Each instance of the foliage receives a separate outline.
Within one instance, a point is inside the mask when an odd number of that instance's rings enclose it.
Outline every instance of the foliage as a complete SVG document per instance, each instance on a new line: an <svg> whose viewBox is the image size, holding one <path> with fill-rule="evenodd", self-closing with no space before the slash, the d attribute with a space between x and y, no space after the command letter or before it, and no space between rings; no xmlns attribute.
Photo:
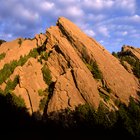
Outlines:
<svg viewBox="0 0 140 140"><path fill-rule="evenodd" d="M128 108L125 104L119 103L119 110L115 111L109 111L107 107L101 102L97 110L94 110L89 104L81 105L75 108L75 111L68 111L66 110L61 112L63 113L59 115L59 120L60 118L59 124L57 119L57 125L59 125L65 128L65 125L70 128L75 128L79 130L79 129L90 130L94 131L94 134L99 133L102 135L106 136L110 136L111 133L114 136L116 136L116 134L125 136L126 139L127 135L129 138L140 138L140 102L136 102L133 98L130 98L130 102ZM65 112L65 117L64 115Z"/></svg>
<svg viewBox="0 0 140 140"><path fill-rule="evenodd" d="M46 51L42 51L38 60L38 63L39 61L42 65L42 60L43 60L47 61L49 56L48 57L48 53Z"/></svg>
<svg viewBox="0 0 140 140"><path fill-rule="evenodd" d="M138 77L140 80L140 61L136 60L136 61L133 67L133 71L137 78Z"/></svg>
<svg viewBox="0 0 140 140"><path fill-rule="evenodd" d="M25 104L24 99L21 98L21 96L17 96L13 93L8 93L6 96L8 103L12 104L12 105L20 108L25 107Z"/></svg>
<svg viewBox="0 0 140 140"><path fill-rule="evenodd" d="M35 49L34 47L33 51L32 49L28 55L30 57L36 58L39 54L36 47Z"/></svg>
<svg viewBox="0 0 140 140"><path fill-rule="evenodd" d="M40 100L40 102L39 106L40 110L44 110L45 107L48 99L48 97L46 96L44 97Z"/></svg>
<svg viewBox="0 0 140 140"><path fill-rule="evenodd" d="M103 78L102 75L101 71L100 71L96 62L93 62L89 64L87 63L86 65L91 72L94 78L97 79L102 79Z"/></svg>
<svg viewBox="0 0 140 140"><path fill-rule="evenodd" d="M36 58L38 55L37 49L36 48L32 50L31 50L29 54L24 56L24 58L22 55L18 61L16 60L14 60L9 63L4 65L4 66L0 71L0 84L2 84L5 80L6 82L6 78L7 80L9 76L13 73L15 68L18 66L23 66L27 61L30 57Z"/></svg>
<svg viewBox="0 0 140 140"><path fill-rule="evenodd" d="M45 64L42 68L43 78L46 84L49 85L50 85L52 81L51 82L52 79L50 71Z"/></svg>
<svg viewBox="0 0 140 140"><path fill-rule="evenodd" d="M22 39L20 37L18 41L19 46L21 46L22 42Z"/></svg>
<svg viewBox="0 0 140 140"><path fill-rule="evenodd" d="M17 66L17 61L15 60L9 63L10 64L5 64L3 68L3 69L0 70L0 84L1 84L5 81L6 81L7 78L12 74L14 70Z"/></svg>
<svg viewBox="0 0 140 140"><path fill-rule="evenodd" d="M5 40L1 40L0 38L0 45L5 42L7 42Z"/></svg>
<svg viewBox="0 0 140 140"><path fill-rule="evenodd" d="M47 96L48 94L47 88L46 90L39 89L38 91L38 95L41 96Z"/></svg>
<svg viewBox="0 0 140 140"><path fill-rule="evenodd" d="M13 73L15 68L18 66L23 66L27 61L30 57L36 58L40 55L41 55L41 59L47 60L48 59L48 55L46 51L46 44L45 46L46 41L43 45L30 51L28 55L23 56L22 55L18 61L16 60L14 60L9 63L4 65L4 66L0 71L0 84L1 84L7 80L9 76ZM51 79L51 76L49 74L49 70L44 68L43 69L43 70L46 81L47 82L49 83ZM1 60L5 55L4 53L0 55ZM21 40L22 41L20 38L18 43L21 44ZM48 73L48 77L47 79L47 75Z"/></svg>
<svg viewBox="0 0 140 140"><path fill-rule="evenodd" d="M18 75L16 76L15 77L13 81L9 80L8 81L6 85L4 93L6 94L15 89L15 88L19 82L19 76Z"/></svg>
<svg viewBox="0 0 140 140"><path fill-rule="evenodd" d="M124 61L125 61L129 63L132 67L132 68L134 75L138 78L140 78L140 61L136 59L132 56L127 54L121 54L120 52L119 57L121 62L124 67L123 62Z"/></svg>
<svg viewBox="0 0 140 140"><path fill-rule="evenodd" d="M106 95L103 93L99 91L99 94L104 100L106 102L110 100L110 96Z"/></svg>
<svg viewBox="0 0 140 140"><path fill-rule="evenodd" d="M0 55L0 59L1 61L4 57L5 59L6 53L1 53Z"/></svg>
<svg viewBox="0 0 140 140"><path fill-rule="evenodd" d="M118 58L118 53L114 52L112 52L112 55L117 58Z"/></svg>
<svg viewBox="0 0 140 140"><path fill-rule="evenodd" d="M45 51L44 50L41 54L41 59L43 59L47 61L48 59L48 53Z"/></svg>

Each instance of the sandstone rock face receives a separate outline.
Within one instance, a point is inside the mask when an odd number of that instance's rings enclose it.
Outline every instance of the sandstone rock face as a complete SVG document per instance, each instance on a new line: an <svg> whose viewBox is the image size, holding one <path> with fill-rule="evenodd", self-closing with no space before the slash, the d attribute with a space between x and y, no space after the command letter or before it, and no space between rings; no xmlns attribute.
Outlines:
<svg viewBox="0 0 140 140"><path fill-rule="evenodd" d="M61 32L57 26L53 27L51 27L51 28L47 30L47 38L48 36L47 48L50 48L52 52L49 58L47 63L52 75L56 81L56 86L57 84L57 80L58 80L60 76L65 75L68 69L71 69L73 78L74 84L73 84L70 82L73 87L70 93L68 89L65 89L69 97L71 93L71 92L75 94L75 96L81 96L81 99L85 100L85 102L87 102L93 106L93 107L97 108L99 104L100 100L99 94L98 93L96 81L94 79L92 75L79 56L67 39L63 36ZM61 94L61 90L59 88L59 92L54 91L55 95L54 93L52 97L48 106L48 113L53 112L53 107L54 101L58 112L61 109L59 104L61 104L60 100L56 100L56 96L58 99ZM81 101L78 102L77 101L77 98L73 98L73 105L72 103L70 108L74 108L76 105L81 104ZM63 109L69 107L69 104L67 98L65 98L65 104ZM62 85L66 83L62 81L61 82ZM75 92L75 87L77 90L77 92ZM76 103L77 102L77 104L74 104L74 103ZM59 105L59 107L56 106ZM52 46L51 48L49 47Z"/></svg>
<svg viewBox="0 0 140 140"><path fill-rule="evenodd" d="M19 75L19 84L18 84L13 92L18 96L20 95L24 100L27 108L28 108L30 113L32 113L38 111L39 111L39 106L41 98L38 93L38 91L39 89L44 90L48 87L47 86L44 81L43 78L41 69L42 67L40 63L35 59L34 58L30 58L23 67L17 67L14 72L12 76L11 74L11 79L15 79L13 78L17 75Z"/></svg>
<svg viewBox="0 0 140 140"><path fill-rule="evenodd" d="M68 109L74 110L75 106L77 106L81 104L85 104L85 103L84 99L83 99L75 85L73 77L70 69L63 75L59 76L59 77L56 82L54 91L53 96L50 101L48 107L48 114L54 112L60 111L66 109L70 108Z"/></svg>
<svg viewBox="0 0 140 140"><path fill-rule="evenodd" d="M117 59L115 58L108 52L98 43L94 40L90 38L86 35L75 25L70 21L62 17L61 19L60 17L57 23L58 28L60 29L63 34L68 39L70 43L75 49L81 57L85 55L89 56L90 61L96 61L103 75L103 78L107 86L111 89L112 93L113 94L117 96L122 101L128 104L130 95L132 95L135 97L138 90L138 86L136 81L135 80L134 76L127 72Z"/></svg>
<svg viewBox="0 0 140 140"><path fill-rule="evenodd" d="M35 37L36 41L37 39L37 44L38 46L42 46L43 44L46 40L46 35L44 34L37 34Z"/></svg>
<svg viewBox="0 0 140 140"><path fill-rule="evenodd" d="M28 54L32 49L37 47L36 44L36 40L25 40L21 39L21 43L19 43L19 39L16 39L16 40L9 42L4 43L1 45L0 54L5 53L6 53L6 54L5 58L0 61L0 69L2 69L4 65L4 64L9 63L14 60L19 60L21 55L22 56L23 56Z"/></svg>

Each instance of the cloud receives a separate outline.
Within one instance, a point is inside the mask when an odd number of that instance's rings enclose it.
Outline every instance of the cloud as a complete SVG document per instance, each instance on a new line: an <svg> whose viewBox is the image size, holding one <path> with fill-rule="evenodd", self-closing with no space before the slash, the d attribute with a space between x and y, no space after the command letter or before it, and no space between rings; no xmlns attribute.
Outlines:
<svg viewBox="0 0 140 140"><path fill-rule="evenodd" d="M55 8L55 4L53 2L49 2L45 1L41 3L40 4L40 9L46 11L53 10L51 9Z"/></svg>
<svg viewBox="0 0 140 140"><path fill-rule="evenodd" d="M101 10L105 8L109 8L113 6L114 2L113 0L94 0L94 3L93 0L83 0L83 4L82 2L83 6L84 6L88 8L93 8L95 10Z"/></svg>
<svg viewBox="0 0 140 140"><path fill-rule="evenodd" d="M105 27L101 26L103 27L99 27L98 30L99 33L106 37L110 37L109 33L108 28L104 26Z"/></svg>
<svg viewBox="0 0 140 140"><path fill-rule="evenodd" d="M122 42L127 40L125 39L132 39L138 42L134 37L138 38L140 30L139 25L140 27L140 13L138 10L138 5L140 4L138 0L80 0L29 0L31 1L25 0L20 1L18 0L1 0L0 9L0 38L8 40L21 36L24 37L33 37L37 33L47 30L45 28L55 24L59 16L64 16L68 18L73 22L79 26L82 30L90 36L95 37L98 41L102 40L104 45L108 46L116 40L121 38ZM106 41L110 42L107 45ZM116 45L117 47L117 42Z"/></svg>
<svg viewBox="0 0 140 140"><path fill-rule="evenodd" d="M68 7L65 12L66 12L66 14L74 18L75 17L79 18L83 16L84 14L83 10L78 7L74 6L70 6L72 7Z"/></svg>
<svg viewBox="0 0 140 140"><path fill-rule="evenodd" d="M116 0L115 6L116 5L120 10L120 8L126 10L127 11L131 11L129 12L134 13L136 9L136 0Z"/></svg>
<svg viewBox="0 0 140 140"><path fill-rule="evenodd" d="M90 29L86 29L84 32L88 35L92 37L93 37L97 34L92 30Z"/></svg>
<svg viewBox="0 0 140 140"><path fill-rule="evenodd" d="M125 31L121 33L123 34L122 35L124 36L128 34L128 33L129 32Z"/></svg>

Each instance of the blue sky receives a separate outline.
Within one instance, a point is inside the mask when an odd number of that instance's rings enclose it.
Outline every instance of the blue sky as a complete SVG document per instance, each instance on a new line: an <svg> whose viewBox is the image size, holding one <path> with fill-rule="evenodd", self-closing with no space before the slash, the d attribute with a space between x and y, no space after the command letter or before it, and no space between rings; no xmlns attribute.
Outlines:
<svg viewBox="0 0 140 140"><path fill-rule="evenodd" d="M94 38L104 46L108 50L111 52L114 51L120 51L123 44L140 47L140 0L0 0L0 39L4 39L9 41L18 37L34 37L36 33L40 33L40 32L44 33L46 29L52 25L55 25L58 17L63 16L68 18L76 24L86 33L90 36Z"/></svg>

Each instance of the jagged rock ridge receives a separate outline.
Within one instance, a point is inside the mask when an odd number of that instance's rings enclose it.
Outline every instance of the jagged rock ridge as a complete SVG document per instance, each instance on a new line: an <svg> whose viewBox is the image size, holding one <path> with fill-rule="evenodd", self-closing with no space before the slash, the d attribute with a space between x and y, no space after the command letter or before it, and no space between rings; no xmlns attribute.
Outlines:
<svg viewBox="0 0 140 140"><path fill-rule="evenodd" d="M20 95L24 100L27 108L28 108L30 113L36 112L38 111L45 114L47 113L49 115L67 109L74 110L76 106L87 103L97 109L101 101L110 109L117 109L117 106L115 105L115 101L118 100L128 105L130 95L131 96L136 99L138 99L137 93L139 90L139 84L138 79L134 76L132 72L127 71L121 64L119 60L112 55L102 46L97 42L93 39L89 37L80 30L77 26L67 19L63 17L58 19L56 26L53 26L48 29L45 34L41 34L37 35L32 39L24 39L20 38L15 40L11 42L6 42L1 44L0 49L0 54L2 54L0 61L0 73L4 73L3 71L7 64L11 71L6 73L6 77L0 76L0 87L3 92L7 94L6 86L9 80L13 80L17 74L19 77L19 81L12 90L12 92L18 96ZM139 49L129 48L133 55L139 59L140 54ZM11 92L11 89L10 90L7 92Z"/></svg>

